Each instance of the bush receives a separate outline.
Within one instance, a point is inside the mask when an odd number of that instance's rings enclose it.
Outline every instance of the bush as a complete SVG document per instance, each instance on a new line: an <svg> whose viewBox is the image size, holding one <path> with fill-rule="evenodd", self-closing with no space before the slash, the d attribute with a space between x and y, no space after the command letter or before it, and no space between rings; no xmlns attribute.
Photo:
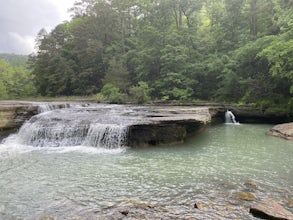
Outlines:
<svg viewBox="0 0 293 220"><path fill-rule="evenodd" d="M105 84L101 91L101 93L96 96L99 98L104 97L105 99L111 103L119 104L124 102L126 98L124 94L122 93L120 93L119 88L116 87L112 84L110 83L106 83L108 84Z"/></svg>
<svg viewBox="0 0 293 220"><path fill-rule="evenodd" d="M150 90L147 83L140 81L137 86L132 86L134 87L130 88L130 94L133 101L139 104L142 104L148 102L150 99L150 95L149 97Z"/></svg>

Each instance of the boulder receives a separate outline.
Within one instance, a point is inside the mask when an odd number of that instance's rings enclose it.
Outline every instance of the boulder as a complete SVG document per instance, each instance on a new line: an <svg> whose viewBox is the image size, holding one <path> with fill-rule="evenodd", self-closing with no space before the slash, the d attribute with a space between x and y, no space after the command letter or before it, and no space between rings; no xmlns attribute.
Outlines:
<svg viewBox="0 0 293 220"><path fill-rule="evenodd" d="M284 220L293 220L293 214L284 208L279 204L275 201L271 199L265 199L259 203L252 206L251 205L250 212L256 217L265 218L265 219Z"/></svg>
<svg viewBox="0 0 293 220"><path fill-rule="evenodd" d="M270 135L283 138L289 140L293 140L293 122L289 123L281 124L274 126L273 129L272 127L268 133Z"/></svg>

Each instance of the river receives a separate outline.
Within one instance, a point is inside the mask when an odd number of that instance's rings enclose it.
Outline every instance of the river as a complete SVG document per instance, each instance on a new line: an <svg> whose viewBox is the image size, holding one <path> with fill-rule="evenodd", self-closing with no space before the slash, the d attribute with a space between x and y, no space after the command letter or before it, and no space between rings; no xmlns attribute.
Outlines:
<svg viewBox="0 0 293 220"><path fill-rule="evenodd" d="M182 145L144 148L129 148L107 149L81 146L69 147L43 147L0 145L0 219L40 219L44 217L49 217L57 219L121 219L125 218L124 214L128 213L128 219L255 219L249 212L250 205L265 198L272 198L292 212L293 182L293 142L265 135L271 125L253 125L249 124L231 125L222 124L210 127L202 136L188 139L186 143ZM249 201L239 198L238 192L249 192L256 196L255 200ZM194 208L195 203L199 205L199 209Z"/></svg>

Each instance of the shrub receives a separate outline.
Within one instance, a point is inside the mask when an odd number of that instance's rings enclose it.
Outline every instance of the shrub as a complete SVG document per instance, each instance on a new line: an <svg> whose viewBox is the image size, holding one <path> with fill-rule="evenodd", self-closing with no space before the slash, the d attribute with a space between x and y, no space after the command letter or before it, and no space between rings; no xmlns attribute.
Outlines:
<svg viewBox="0 0 293 220"><path fill-rule="evenodd" d="M125 100L126 99L124 94L119 91L119 88L118 88L113 85L114 84L108 83L106 84L105 84L101 91L100 96L98 93L98 97L105 97L105 99L111 103L115 103L120 104L118 103L123 103Z"/></svg>
<svg viewBox="0 0 293 220"><path fill-rule="evenodd" d="M137 86L132 86L134 87L130 88L130 94L134 102L139 103L137 104L142 104L148 102L150 99L149 92L150 94L150 88L149 88L147 83L146 82L140 81Z"/></svg>

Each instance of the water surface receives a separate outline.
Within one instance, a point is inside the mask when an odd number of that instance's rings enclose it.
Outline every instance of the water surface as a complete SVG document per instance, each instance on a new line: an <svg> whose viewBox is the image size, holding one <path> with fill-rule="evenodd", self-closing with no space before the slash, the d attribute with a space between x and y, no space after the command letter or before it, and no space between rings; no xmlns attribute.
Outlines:
<svg viewBox="0 0 293 220"><path fill-rule="evenodd" d="M145 148L141 149L116 149L109 150L82 146L58 148L46 147L39 148L27 146L14 146L0 145L0 219L36 219L46 216L51 216L57 219L121 219L125 217L119 212L125 210L129 211L128 217L134 219L187 219L191 218L202 219L255 219L247 212L250 205L264 198L274 198L288 210L293 211L292 206L288 201L292 200L293 184L293 142L264 135L271 125L243 125L220 125L209 128L205 134L200 137L191 138L183 145ZM237 195L238 191L251 192L258 198L254 201L241 200ZM195 201L200 205L200 210L194 208Z"/></svg>

